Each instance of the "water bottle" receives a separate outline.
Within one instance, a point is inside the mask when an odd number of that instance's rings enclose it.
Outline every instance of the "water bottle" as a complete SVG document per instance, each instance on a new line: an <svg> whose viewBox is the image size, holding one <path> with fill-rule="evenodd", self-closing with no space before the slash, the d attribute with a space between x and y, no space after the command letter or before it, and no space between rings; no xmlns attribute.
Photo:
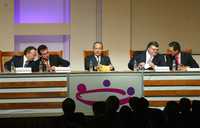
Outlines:
<svg viewBox="0 0 200 128"><path fill-rule="evenodd" d="M134 60L133 71L138 71L138 69L136 60Z"/></svg>
<svg viewBox="0 0 200 128"><path fill-rule="evenodd" d="M43 64L43 72L48 72L48 70L47 65Z"/></svg>
<svg viewBox="0 0 200 128"><path fill-rule="evenodd" d="M14 73L15 71L15 66L13 62L11 62L11 72Z"/></svg>
<svg viewBox="0 0 200 128"><path fill-rule="evenodd" d="M176 71L176 61L174 59L172 62L172 71Z"/></svg>
<svg viewBox="0 0 200 128"><path fill-rule="evenodd" d="M39 66L39 71L40 73L43 72L43 65L42 61L40 61Z"/></svg>
<svg viewBox="0 0 200 128"><path fill-rule="evenodd" d="M91 59L89 62L89 71L92 72L93 70L93 63Z"/></svg>

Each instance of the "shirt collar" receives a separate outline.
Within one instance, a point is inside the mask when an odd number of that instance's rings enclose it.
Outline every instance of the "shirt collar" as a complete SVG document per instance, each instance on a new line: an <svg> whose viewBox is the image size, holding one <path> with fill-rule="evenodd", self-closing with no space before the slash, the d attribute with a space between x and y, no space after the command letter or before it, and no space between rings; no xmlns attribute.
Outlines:
<svg viewBox="0 0 200 128"><path fill-rule="evenodd" d="M151 56L147 50L146 53L146 58L150 58Z"/></svg>
<svg viewBox="0 0 200 128"><path fill-rule="evenodd" d="M98 60L100 64L101 60L101 56L96 56L95 54L95 57L98 63Z"/></svg>
<svg viewBox="0 0 200 128"><path fill-rule="evenodd" d="M28 60L26 56L24 54L23 59L23 68L25 65L27 60Z"/></svg>
<svg viewBox="0 0 200 128"><path fill-rule="evenodd" d="M26 62L28 60L26 56L24 54L23 60L24 58L24 62Z"/></svg>

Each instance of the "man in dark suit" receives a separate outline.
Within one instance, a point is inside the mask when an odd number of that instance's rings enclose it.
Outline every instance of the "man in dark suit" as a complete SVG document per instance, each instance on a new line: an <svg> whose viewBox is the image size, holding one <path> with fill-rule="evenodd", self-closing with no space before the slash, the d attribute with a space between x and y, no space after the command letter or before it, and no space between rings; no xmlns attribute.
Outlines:
<svg viewBox="0 0 200 128"><path fill-rule="evenodd" d="M102 53L103 47L103 43L101 42L95 42L93 45L93 55L89 56L85 58L85 70L89 70L89 66L91 65L93 66L93 70L95 71L97 70L97 66L100 65L104 65L109 66L110 71L111 70L115 70L114 69L113 65L112 65L109 57L107 56L103 56Z"/></svg>
<svg viewBox="0 0 200 128"><path fill-rule="evenodd" d="M199 68L199 66L196 61L195 61L190 53L182 52L181 51L181 47L179 43L175 41L171 42L167 45L169 46L168 51L169 52L166 57L166 62L168 66L172 69L173 61L174 60L177 66L178 70L186 71L187 66L188 67L193 68Z"/></svg>
<svg viewBox="0 0 200 128"><path fill-rule="evenodd" d="M38 72L39 70L39 66L42 62L43 67L43 71L45 70L51 72L54 71L55 71L55 67L66 67L70 66L70 62L66 60L65 60L59 56L57 55L49 55L48 48L46 45L40 45L38 48L38 53L40 58L36 61L37 69ZM44 68L45 66L45 69Z"/></svg>
<svg viewBox="0 0 200 128"><path fill-rule="evenodd" d="M157 66L164 66L166 65L165 61L164 56L158 53L159 47L159 46L158 42L154 41L150 42L147 46L147 47L146 51L145 51L140 54L136 54L135 57L134 57L129 61L128 66L129 69L133 70L134 65L136 62L137 67L140 69L154 69L156 65Z"/></svg>
<svg viewBox="0 0 200 128"><path fill-rule="evenodd" d="M24 51L24 55L22 56L15 56L10 60L4 64L5 70L10 71L11 71L11 65L15 67L31 67L33 72L36 70L34 64L34 58L35 60L37 53L36 55L37 51L36 53L36 48L32 46L27 47Z"/></svg>

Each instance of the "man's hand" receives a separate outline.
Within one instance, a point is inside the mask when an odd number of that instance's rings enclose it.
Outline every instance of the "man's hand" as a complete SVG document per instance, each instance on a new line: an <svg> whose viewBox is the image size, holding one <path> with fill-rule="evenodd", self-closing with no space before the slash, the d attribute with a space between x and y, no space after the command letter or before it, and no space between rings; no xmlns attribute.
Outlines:
<svg viewBox="0 0 200 128"><path fill-rule="evenodd" d="M109 65L110 71L112 71L114 67L113 66L112 64Z"/></svg>
<svg viewBox="0 0 200 128"><path fill-rule="evenodd" d="M51 69L51 71L55 71L55 67L57 66L52 66Z"/></svg>
<svg viewBox="0 0 200 128"><path fill-rule="evenodd" d="M187 71L188 66L180 65L179 64L177 70L180 71Z"/></svg>
<svg viewBox="0 0 200 128"><path fill-rule="evenodd" d="M151 68L155 69L156 64L155 66L155 64L151 62L149 65Z"/></svg>
<svg viewBox="0 0 200 128"><path fill-rule="evenodd" d="M138 68L141 69L143 69L145 65L145 64L146 63L142 62L138 64Z"/></svg>
<svg viewBox="0 0 200 128"><path fill-rule="evenodd" d="M46 70L49 72L51 72L55 70L55 66L52 66L52 68L48 62L48 60L42 59L43 64L46 66Z"/></svg>

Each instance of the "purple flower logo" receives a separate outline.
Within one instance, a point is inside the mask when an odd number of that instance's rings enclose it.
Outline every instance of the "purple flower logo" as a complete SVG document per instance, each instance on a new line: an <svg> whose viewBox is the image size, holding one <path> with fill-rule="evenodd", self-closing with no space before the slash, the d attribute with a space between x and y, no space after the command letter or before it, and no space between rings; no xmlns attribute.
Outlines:
<svg viewBox="0 0 200 128"><path fill-rule="evenodd" d="M120 105L122 105L128 103L130 97L134 95L135 94L135 90L134 88L130 86L126 91L120 88L109 88L107 87L111 86L111 81L109 80L104 80L102 83L105 88L100 88L89 90L87 90L87 88L85 84L81 83L77 85L77 88L76 99L81 102L85 104L90 106L97 101L94 101L86 99L83 98L82 95L87 94L94 93L105 92L109 92L122 95L123 96L127 95L127 97L122 99L120 99Z"/></svg>

